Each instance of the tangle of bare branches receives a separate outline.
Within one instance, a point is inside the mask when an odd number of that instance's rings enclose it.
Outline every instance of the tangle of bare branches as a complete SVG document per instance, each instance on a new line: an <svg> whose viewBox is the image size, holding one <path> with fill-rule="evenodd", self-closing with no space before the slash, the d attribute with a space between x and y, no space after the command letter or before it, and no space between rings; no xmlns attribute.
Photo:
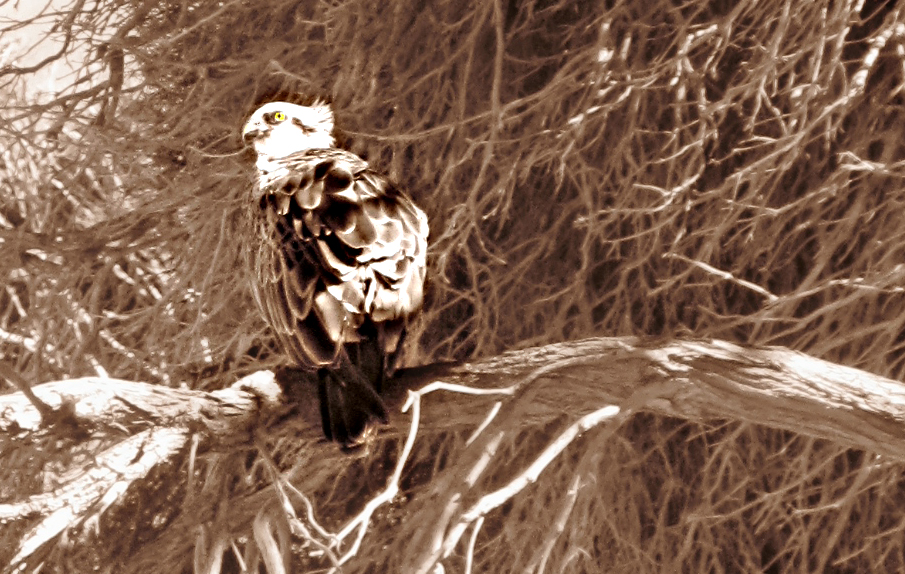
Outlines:
<svg viewBox="0 0 905 574"><path fill-rule="evenodd" d="M144 381L171 390L206 393L229 388L244 376L285 364L254 308L240 263L246 242L242 222L252 161L237 132L259 96L286 90L332 97L346 146L391 175L427 210L431 223L429 289L423 319L409 336L409 366L495 357L497 369L523 371L504 351L598 336L718 339L756 349L768 344L898 380L905 372L904 106L905 18L902 1L614 1L370 2L77 0L24 19L0 19L0 341L4 393L40 383L83 379ZM307 497L324 533L341 532L369 499L385 489L407 435L390 432L363 457L331 458L321 466L295 435L265 432L232 451L210 451L180 433L173 469L154 468L92 527L119 534L103 546L40 545L47 572L158 567L166 555L166 571L236 569L260 559L270 572L342 566L345 572L391 564L412 533L403 525L417 517L437 527L429 556L444 556L446 570L497 571L896 571L905 568L897 476L902 471L883 441L858 443L785 424L790 391L756 422L733 402L702 418L666 409L634 411L621 401L599 402L620 408L618 429L602 423L571 443L513 498L485 514L477 499L429 510L447 476L487 436L502 436L479 484L484 496L511 484L513 468L527 469L567 428L597 409L552 420L526 406L519 417L460 407L453 393L442 394L451 424L422 425L390 503L373 510L359 554L346 560L354 531L340 543L288 512ZM68 470L114 446L73 436L71 457L37 456L8 430L1 443L0 494L7 505L52 493ZM533 397L539 412L554 412L555 399ZM24 526L11 524L0 540L20 540ZM140 439L127 457L142 462ZM153 430L127 427L129 438ZM480 438L468 439L488 419Z"/></svg>

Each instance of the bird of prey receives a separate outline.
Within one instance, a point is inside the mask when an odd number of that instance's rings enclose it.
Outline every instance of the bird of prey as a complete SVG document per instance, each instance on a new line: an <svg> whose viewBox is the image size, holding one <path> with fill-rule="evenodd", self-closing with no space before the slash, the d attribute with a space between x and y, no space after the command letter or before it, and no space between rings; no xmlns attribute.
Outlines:
<svg viewBox="0 0 905 574"><path fill-rule="evenodd" d="M256 150L258 179L250 205L258 235L251 254L255 299L285 351L298 366L317 372L321 416L325 435L347 447L358 445L377 421L387 422L387 411L380 397L382 384L395 367L407 323L421 310L425 277L428 228L426 215L387 178L371 169L364 159L335 145L333 111L328 104L318 101L306 106L283 102L266 103L252 114L243 128L242 138Z"/></svg>

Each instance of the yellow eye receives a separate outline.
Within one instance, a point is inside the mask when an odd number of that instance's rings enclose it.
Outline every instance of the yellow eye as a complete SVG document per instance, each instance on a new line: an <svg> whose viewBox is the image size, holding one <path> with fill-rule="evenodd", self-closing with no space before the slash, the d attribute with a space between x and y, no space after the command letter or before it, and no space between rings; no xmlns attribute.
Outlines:
<svg viewBox="0 0 905 574"><path fill-rule="evenodd" d="M273 117L275 121L280 122L284 121L287 117L285 113L280 111L278 111L274 113Z"/></svg>

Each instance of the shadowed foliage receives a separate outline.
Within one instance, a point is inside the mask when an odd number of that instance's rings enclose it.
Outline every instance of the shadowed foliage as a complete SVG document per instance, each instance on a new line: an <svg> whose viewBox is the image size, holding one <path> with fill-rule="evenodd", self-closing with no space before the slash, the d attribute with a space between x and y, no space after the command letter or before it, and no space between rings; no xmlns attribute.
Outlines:
<svg viewBox="0 0 905 574"><path fill-rule="evenodd" d="M900 380L905 372L905 55L903 2L753 0L730 2L512 0L371 2L79 0L37 18L48 37L27 39L60 51L44 62L0 60L0 248L0 361L31 383L95 374L207 390L225 387L247 373L285 363L254 305L242 256L249 242L242 219L252 183L253 154L242 148L239 130L258 100L282 92L331 98L346 145L399 183L427 213L432 227L424 318L409 331L408 364L457 360L594 335L689 336L782 346ZM729 422L707 426L641 413L613 430L584 435L515 501L488 518L474 548L475 571L666 572L898 571L905 568L899 464L782 431ZM157 473L146 491L132 493L98 526L101 544L46 549L47 572L86 571L95 562L123 571L191 571L192 556L182 544L203 526L246 540L268 479L255 446L229 453L208 453L193 461L197 491L186 495L187 459ZM325 522L336 527L384 483L399 445L393 438L378 443L368 458L337 460L330 472L306 473L306 455L283 436L263 443L288 480L314 499ZM471 433L456 429L422 437L404 481L404 498L372 527L361 555L345 571L389 571L402 562L392 528L426 485L446 470ZM51 488L67 465L89 460L100 444L58 441L23 445L3 438L0 489L4 502ZM568 422L549 404L543 414L511 429L493 464L516 469ZM561 515L563 530L541 562L534 553ZM296 571L325 567L324 560L296 547ZM38 91L53 66L58 76L50 93ZM0 48L15 31L16 23L3 21ZM464 548L446 571L465 569ZM4 526L0 548L19 534ZM228 557L222 571L237 571Z"/></svg>

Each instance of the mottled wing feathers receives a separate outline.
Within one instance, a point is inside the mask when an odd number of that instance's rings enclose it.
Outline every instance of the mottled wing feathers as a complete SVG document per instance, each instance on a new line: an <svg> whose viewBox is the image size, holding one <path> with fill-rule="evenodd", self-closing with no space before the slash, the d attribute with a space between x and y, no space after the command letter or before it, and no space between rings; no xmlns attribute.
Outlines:
<svg viewBox="0 0 905 574"><path fill-rule="evenodd" d="M274 162L278 168L261 176L259 187L263 239L257 262L259 302L278 336L297 361L317 366L333 365L343 344L356 342L373 333L362 334L361 329L375 322L384 354L395 353L405 319L419 309L422 303L428 228L425 215L385 178L369 170L366 162L354 154L338 149L318 149L294 154Z"/></svg>

